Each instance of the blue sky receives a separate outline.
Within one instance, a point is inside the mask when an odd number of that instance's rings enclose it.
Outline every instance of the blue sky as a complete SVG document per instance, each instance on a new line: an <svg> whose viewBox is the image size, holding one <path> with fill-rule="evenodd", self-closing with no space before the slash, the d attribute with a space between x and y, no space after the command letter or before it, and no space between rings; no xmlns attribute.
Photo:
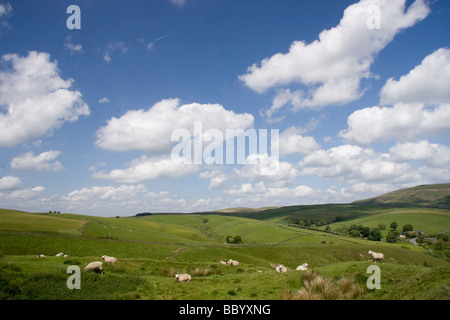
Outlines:
<svg viewBox="0 0 450 320"><path fill-rule="evenodd" d="M354 1L247 0L63 1L0 1L0 207L33 211L57 211L106 216L131 215L140 212L192 212L244 206L252 207L339 202L348 202L415 185L450 182L450 70L449 27L450 5L445 1L368 0ZM174 129L183 128L193 132L194 121L201 121L204 130L213 129L223 133L228 129L279 129L279 158L269 154L250 155L260 159L258 164L179 165L170 158L176 142L170 140ZM65 23L72 15L65 10L75 3L80 9L81 29L69 29ZM264 174L268 160L275 161L279 169L274 175Z"/></svg>

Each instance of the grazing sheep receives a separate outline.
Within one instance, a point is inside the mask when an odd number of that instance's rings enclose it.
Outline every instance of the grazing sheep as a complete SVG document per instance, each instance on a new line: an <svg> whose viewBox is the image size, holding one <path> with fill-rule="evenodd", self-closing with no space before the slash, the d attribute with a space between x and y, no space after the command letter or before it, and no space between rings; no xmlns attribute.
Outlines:
<svg viewBox="0 0 450 320"><path fill-rule="evenodd" d="M188 274L176 274L175 276L176 282L187 282L191 281L191 276Z"/></svg>
<svg viewBox="0 0 450 320"><path fill-rule="evenodd" d="M103 262L97 261L89 263L85 268L84 271L91 271L95 273L103 273L102 266L103 268Z"/></svg>
<svg viewBox="0 0 450 320"><path fill-rule="evenodd" d="M63 252L58 252L60 253L56 254L56 256L60 257L65 255L64 254Z"/></svg>
<svg viewBox="0 0 450 320"><path fill-rule="evenodd" d="M276 272L279 273L283 273L287 271L287 268L281 264L276 267Z"/></svg>
<svg viewBox="0 0 450 320"><path fill-rule="evenodd" d="M114 257L112 257L105 255L103 255L102 258L103 261L111 263L115 263L119 261Z"/></svg>
<svg viewBox="0 0 450 320"><path fill-rule="evenodd" d="M38 254L37 257L39 258L43 258L46 256L42 254Z"/></svg>
<svg viewBox="0 0 450 320"><path fill-rule="evenodd" d="M64 254L64 257L68 257L68 255L66 254Z"/></svg>
<svg viewBox="0 0 450 320"><path fill-rule="evenodd" d="M231 259L230 258L227 262L227 264L229 264L233 266L239 266L239 262Z"/></svg>
<svg viewBox="0 0 450 320"><path fill-rule="evenodd" d="M227 263L227 262L220 260L220 264L226 265Z"/></svg>
<svg viewBox="0 0 450 320"><path fill-rule="evenodd" d="M382 253L378 253L371 250L368 251L368 253L373 256L372 257L375 262L378 260L384 261L384 255Z"/></svg>
<svg viewBox="0 0 450 320"><path fill-rule="evenodd" d="M305 263L301 265L300 265L295 269L298 271L306 271L308 266L308 265L309 264Z"/></svg>

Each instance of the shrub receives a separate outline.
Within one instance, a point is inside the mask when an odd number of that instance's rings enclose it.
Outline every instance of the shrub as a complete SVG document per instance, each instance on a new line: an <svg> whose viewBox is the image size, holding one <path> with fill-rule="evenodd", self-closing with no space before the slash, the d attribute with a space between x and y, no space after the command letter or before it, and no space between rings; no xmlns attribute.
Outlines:
<svg viewBox="0 0 450 320"><path fill-rule="evenodd" d="M395 232L391 231L389 231L386 237L386 242L391 243L396 243L397 241L397 236Z"/></svg>
<svg viewBox="0 0 450 320"><path fill-rule="evenodd" d="M406 224L402 227L403 231L404 232L409 231L413 231L413 225L409 224Z"/></svg>
<svg viewBox="0 0 450 320"><path fill-rule="evenodd" d="M312 271L308 271L302 275L302 279L304 287L295 294L290 291L287 291L282 294L282 298L293 300L325 300L348 299L355 299L359 296L365 293L363 287L346 278L342 278L336 281L325 278Z"/></svg>

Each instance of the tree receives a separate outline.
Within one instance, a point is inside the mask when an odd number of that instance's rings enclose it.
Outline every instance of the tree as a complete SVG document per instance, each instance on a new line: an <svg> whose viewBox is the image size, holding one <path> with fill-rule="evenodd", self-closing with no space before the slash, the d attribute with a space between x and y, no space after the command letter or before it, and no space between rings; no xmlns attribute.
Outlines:
<svg viewBox="0 0 450 320"><path fill-rule="evenodd" d="M233 238L233 242L234 244L238 244L242 243L242 239L241 236L238 235Z"/></svg>
<svg viewBox="0 0 450 320"><path fill-rule="evenodd" d="M350 231L350 236L355 237L359 237L360 235L360 234L359 230L355 229L354 229Z"/></svg>
<svg viewBox="0 0 450 320"><path fill-rule="evenodd" d="M397 241L397 236L395 232L393 231L389 231L386 237L386 242L391 243L396 243Z"/></svg>
<svg viewBox="0 0 450 320"><path fill-rule="evenodd" d="M368 237L368 240L375 241L381 241L382 237L380 229L374 228L370 230L370 233Z"/></svg>
<svg viewBox="0 0 450 320"><path fill-rule="evenodd" d="M241 236L237 235L238 236L227 236L226 238L226 242L232 244L238 244L242 243L242 239Z"/></svg>
<svg viewBox="0 0 450 320"><path fill-rule="evenodd" d="M382 223L379 223L377 226L377 228L381 230L385 230L386 229L386 225Z"/></svg>
<svg viewBox="0 0 450 320"><path fill-rule="evenodd" d="M413 225L409 224L405 224L402 228L404 232L411 231L413 231Z"/></svg>
<svg viewBox="0 0 450 320"><path fill-rule="evenodd" d="M362 227L360 231L361 235L364 237L368 237L370 234L370 228L368 227Z"/></svg>
<svg viewBox="0 0 450 320"><path fill-rule="evenodd" d="M390 227L392 230L396 230L398 226L399 225L395 222L393 222L390 224Z"/></svg>

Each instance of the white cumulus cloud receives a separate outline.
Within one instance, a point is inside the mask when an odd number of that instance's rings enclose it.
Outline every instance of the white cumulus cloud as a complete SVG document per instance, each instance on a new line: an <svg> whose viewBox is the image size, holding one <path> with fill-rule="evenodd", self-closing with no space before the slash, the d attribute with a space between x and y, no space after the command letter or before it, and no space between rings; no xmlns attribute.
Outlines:
<svg viewBox="0 0 450 320"><path fill-rule="evenodd" d="M184 164L180 162L174 161L169 157L158 157L156 158L145 156L135 159L130 163L128 168L122 169L114 169L108 173L100 172L96 172L92 174L92 177L102 179L108 179L123 183L136 183L157 178L161 176L172 178L176 178L188 175L197 171L199 167L198 165L190 164Z"/></svg>
<svg viewBox="0 0 450 320"><path fill-rule="evenodd" d="M381 104L410 103L435 104L446 103L450 102L450 92L449 88L450 80L450 49L445 48L441 48L424 58L422 62L407 74L403 76L397 81L392 78L388 79L381 91Z"/></svg>
<svg viewBox="0 0 450 320"><path fill-rule="evenodd" d="M174 144L171 140L172 133L176 129L187 129L194 137L194 121L202 121L202 131L204 132L209 129L217 129L221 131L224 137L226 129L242 129L244 130L253 126L254 117L248 113L240 114L227 110L222 106L218 104L203 104L195 103L180 105L179 99L167 99L157 103L147 110L131 110L127 112L119 118L113 118L109 120L106 125L97 131L97 138L96 145L104 149L116 151L124 151L137 150L160 153L165 151L169 151Z"/></svg>
<svg viewBox="0 0 450 320"><path fill-rule="evenodd" d="M22 187L22 183L20 179L18 177L12 176L5 176L0 178L0 191L10 190L14 190L18 189Z"/></svg>
<svg viewBox="0 0 450 320"><path fill-rule="evenodd" d="M33 152L28 152L20 155L12 159L10 165L12 170L37 171L59 171L64 169L62 165L59 161L54 161L61 153L61 151L50 150L42 153L38 155L34 155Z"/></svg>
<svg viewBox="0 0 450 320"><path fill-rule="evenodd" d="M24 57L14 54L3 55L1 59L2 64L11 67L0 71L0 146L11 147L31 139L37 138L49 133L58 128L65 122L74 122L82 115L89 115L89 109L87 105L82 99L82 95L79 91L69 90L74 80L70 79L65 80L60 77L56 62L50 62L50 54L33 51Z"/></svg>
<svg viewBox="0 0 450 320"><path fill-rule="evenodd" d="M262 93L271 88L296 84L300 84L307 87L306 93L302 88L292 92L288 90L280 90L266 116L271 117L275 111L287 103L291 103L295 109L304 108L318 108L332 104L343 104L358 99L365 91L359 87L361 79L371 77L370 67L378 53L386 47L401 30L412 26L427 16L430 10L423 0L417 0L406 9L406 0L393 0L389 1L375 0L363 0L345 9L342 19L336 27L321 32L318 39L309 44L302 41L293 41L287 53L278 53L248 68L247 73L239 77L247 86L258 93ZM368 27L368 21L373 14L369 9L375 5L379 8L382 23L381 28L374 30Z"/></svg>
<svg viewBox="0 0 450 320"><path fill-rule="evenodd" d="M339 136L349 142L353 142L363 145L369 145L374 142L379 141L386 141L398 139L405 141L414 139L421 136L436 134L444 130L450 130L450 104L445 104L437 106L426 106L422 104L410 104L398 103L391 107L381 107L377 106L361 109L354 112L349 116L347 122L348 128L339 132Z"/></svg>

